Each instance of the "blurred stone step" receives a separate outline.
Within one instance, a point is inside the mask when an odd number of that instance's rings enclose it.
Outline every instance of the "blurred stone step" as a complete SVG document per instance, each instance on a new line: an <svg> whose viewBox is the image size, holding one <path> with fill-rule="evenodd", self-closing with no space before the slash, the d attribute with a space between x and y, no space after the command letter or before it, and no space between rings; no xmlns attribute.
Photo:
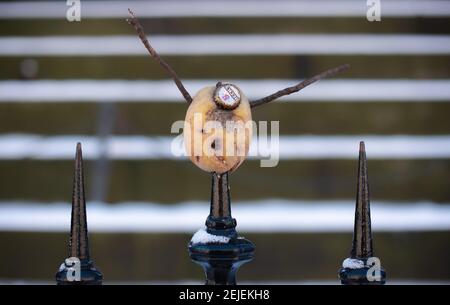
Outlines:
<svg viewBox="0 0 450 305"><path fill-rule="evenodd" d="M214 79L219 80L234 78L246 79L283 78L303 78L311 76L328 69L346 63L350 64L351 68L341 75L335 77L357 78L361 79L372 78L396 78L421 79L450 78L450 71L448 67L448 56L436 56L418 55L404 56L382 55L359 56L337 55L309 55L305 56L291 55L260 55L258 56L189 56L164 56L165 60L176 70L182 79ZM78 57L74 56L66 57L39 57L6 56L0 57L0 80L29 78L36 79L167 79L165 72L147 55L142 56L108 56Z"/></svg>
<svg viewBox="0 0 450 305"><path fill-rule="evenodd" d="M344 200L288 200L275 198L262 200L242 201L233 200L233 214L239 222L238 230L250 233L322 233L353 232L355 205L354 199ZM90 233L198 233L196 239L200 239L198 229L203 222L210 203L208 201L180 202L172 205L152 202L121 202L110 204L100 201L88 201L87 206ZM372 227L374 232L417 232L450 231L450 203L436 203L425 201L414 202L382 201L371 201ZM71 223L71 202L16 201L0 201L0 231L21 232L66 232Z"/></svg>
<svg viewBox="0 0 450 305"><path fill-rule="evenodd" d="M110 102L129 102L156 103L160 102L179 103L185 103L171 80L124 80L120 79L110 80L98 80L82 79L80 80L66 80L0 81L0 102L15 102L60 103L83 102L93 103ZM305 102L317 102L330 101L338 103L352 102L357 103L376 102L445 102L450 102L450 79L349 79L342 79L324 79L298 93L281 97L279 101L284 101L300 103ZM237 85L245 94L250 101L255 100L299 83L300 79L251 79L228 79L227 81ZM188 91L194 94L204 87L215 85L218 80L210 79L190 79L182 81Z"/></svg>
<svg viewBox="0 0 450 305"><path fill-rule="evenodd" d="M126 18L128 14L127 9L131 8L137 12L139 16L148 18L201 17L227 18L240 17L250 18L257 17L344 17L366 17L367 6L356 0L342 0L338 2L329 0L313 1L309 0L295 1L287 1L283 0L275 2L250 0L242 1L227 1L227 5L221 5L223 2L209 2L194 0L188 2L184 1L171 1L171 5L167 6L165 1L131 1L125 3L116 1L89 1L83 5L84 18ZM449 16L450 5L444 1L437 1L433 0L421 1L391 0L383 5L383 14L387 17L436 17ZM2 3L0 7L2 11L0 18L17 18L21 19L32 18L40 18L62 19L66 16L60 13L67 9L67 5L58 1L37 1L33 3L20 1L9 3Z"/></svg>
<svg viewBox="0 0 450 305"><path fill-rule="evenodd" d="M426 18L392 18L384 17L382 22L376 23L368 22L364 16L360 18L327 18L293 17L276 18L272 17L236 18L221 19L217 18L161 18L153 19L139 18L148 35L155 34L216 34L225 33L229 34L256 33L331 33L377 33L381 34L394 33L450 34L449 25L449 19L444 17ZM15 20L0 19L0 36L25 36L58 35L125 35L133 32L124 19L84 19L80 22L69 23L65 20L35 19L24 19L19 22ZM138 17L140 12L136 11Z"/></svg>
<svg viewBox="0 0 450 305"><path fill-rule="evenodd" d="M258 161L247 160L241 167L238 174L231 175L233 200L251 200L271 198L332 200L354 198L355 172L354 160L283 160L275 168L261 168ZM108 191L105 200L109 202L130 201L148 201L170 203L194 200L207 200L210 192L205 192L205 187L210 181L210 175L199 173L197 168L188 162L181 162L166 160L154 160L152 161L115 161L111 163L111 175L106 183ZM371 160L369 161L370 171L372 200L427 200L437 202L448 202L450 197L448 182L450 178L450 161L446 159L424 160ZM22 160L18 161L0 161L0 179L3 185L0 200L11 200L67 201L67 194L71 194L72 164L71 160L64 161L52 160L47 161ZM86 177L86 186L92 185L93 172L91 170ZM85 160L85 168L93 168L93 161ZM87 200L91 199L92 187L88 187ZM173 192L173 185L177 185L177 191Z"/></svg>
<svg viewBox="0 0 450 305"><path fill-rule="evenodd" d="M91 253L95 255L96 261L102 267L101 271L106 275L105 284L113 282L157 281L162 282L186 279L200 283L204 276L186 255L186 246L192 234L147 234L143 233L125 234L92 233L90 237ZM348 242L351 238L351 233L322 233L260 234L241 232L258 245L258 253L249 268L241 268L239 275L240 283L258 281L333 281L338 285L336 263L348 256ZM383 266L389 270L389 279L394 283L406 279L420 279L429 283L450 278L450 262L447 257L450 250L448 241L450 232L398 232L394 233L380 232L376 234L376 256L381 257ZM12 280L50 281L54 275L48 271L55 269L55 262L66 254L65 248L60 246L66 242L68 233L28 233L0 232L0 244L14 244L14 247L4 247L0 253L0 278ZM428 252L422 249L433 249L434 260L430 260ZM290 251L273 251L288 246ZM169 260L171 264L160 263ZM36 249L45 249L45 251L36 251ZM412 261L415 267L411 268Z"/></svg>
<svg viewBox="0 0 450 305"><path fill-rule="evenodd" d="M151 42L160 55L188 55L192 56L231 55L359 55L450 55L450 35L400 34L396 33L382 34L367 33L363 34L344 33L340 34L262 34L176 35L151 35ZM103 56L109 55L122 56L142 56L148 54L135 35L98 35L86 36L0 36L0 55L7 56Z"/></svg>
<svg viewBox="0 0 450 305"><path fill-rule="evenodd" d="M368 134L388 135L393 134L426 135L450 134L450 123L447 115L450 111L450 103L432 102L423 102L409 103L400 102L382 103L373 102L361 103L310 102L298 103L275 102L264 107L255 108L252 120L269 122L280 121L280 135L294 135L305 134L320 135L343 134L349 135ZM98 127L97 119L100 111L100 105L91 103L48 103L44 104L30 103L0 103L0 134L11 133L30 133L46 135L58 135L73 134L96 135ZM112 120L112 133L118 135L145 135L149 136L162 135L171 136L170 127L175 121L184 120L187 107L181 103L116 103L115 108L115 116Z"/></svg>

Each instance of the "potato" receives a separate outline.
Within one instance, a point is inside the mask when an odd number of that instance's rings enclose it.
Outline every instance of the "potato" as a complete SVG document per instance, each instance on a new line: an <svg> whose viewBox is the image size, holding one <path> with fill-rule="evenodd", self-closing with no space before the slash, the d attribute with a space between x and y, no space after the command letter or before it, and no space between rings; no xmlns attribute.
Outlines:
<svg viewBox="0 0 450 305"><path fill-rule="evenodd" d="M192 162L205 171L219 173L232 172L237 169L247 156L252 136L253 124L251 117L251 108L266 104L279 98L299 91L323 78L330 77L349 68L348 63L325 71L290 87L285 88L265 97L250 102L236 85L218 83L214 86L203 88L192 98L173 68L163 60L151 45L143 28L131 10L129 9L131 18L127 20L135 29L141 41L149 53L171 77L183 97L189 105L184 124L184 139L186 151ZM227 122L240 123L243 127L226 127ZM216 128L211 128L210 122L222 124Z"/></svg>
<svg viewBox="0 0 450 305"><path fill-rule="evenodd" d="M218 83L217 85L203 88L195 95L187 111L185 120L184 133L184 141L187 154L193 163L203 170L209 172L223 173L228 172L232 172L240 166L247 156L252 136L252 122L250 105L248 99L236 85Z"/></svg>

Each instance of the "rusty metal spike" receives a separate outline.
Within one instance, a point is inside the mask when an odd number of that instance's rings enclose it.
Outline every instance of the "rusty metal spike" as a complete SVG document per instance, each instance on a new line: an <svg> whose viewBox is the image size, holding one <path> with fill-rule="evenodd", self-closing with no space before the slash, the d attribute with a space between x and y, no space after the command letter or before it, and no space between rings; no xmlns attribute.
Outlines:
<svg viewBox="0 0 450 305"><path fill-rule="evenodd" d="M69 249L69 257L77 257L81 260L90 259L89 251L87 222L86 211L86 205L84 187L84 183L83 164L81 143L77 143L74 170L72 201L71 227Z"/></svg>
<svg viewBox="0 0 450 305"><path fill-rule="evenodd" d="M347 285L381 285L386 283L386 270L381 266L381 262L379 258L373 256L372 234L371 227L370 201L366 154L364 142L360 142L358 169L358 176L357 191L355 213L353 241L350 257L344 260L338 273L342 284Z"/></svg>
<svg viewBox="0 0 450 305"><path fill-rule="evenodd" d="M211 206L210 214L217 218L224 217L231 217L230 197L229 190L228 177L228 173L220 174L213 173L212 176Z"/></svg>
<svg viewBox="0 0 450 305"><path fill-rule="evenodd" d="M357 190L355 214L354 231L352 248L351 253L351 258L363 258L372 257L373 255L372 233L371 228L370 201L366 154L364 142L362 140L360 144L358 170L358 177Z"/></svg>
<svg viewBox="0 0 450 305"><path fill-rule="evenodd" d="M231 216L231 204L229 184L229 174L227 173L220 174L216 173L212 173L211 201L210 210L210 214L206 221L206 225L209 233L213 233L217 230L226 230L228 234L235 235L236 220Z"/></svg>
<svg viewBox="0 0 450 305"><path fill-rule="evenodd" d="M74 170L72 202L71 225L69 245L69 254L67 259L63 262L55 275L57 285L101 285L103 278L102 273L96 269L90 257L89 250L87 220L84 186L83 165L81 143L77 143Z"/></svg>

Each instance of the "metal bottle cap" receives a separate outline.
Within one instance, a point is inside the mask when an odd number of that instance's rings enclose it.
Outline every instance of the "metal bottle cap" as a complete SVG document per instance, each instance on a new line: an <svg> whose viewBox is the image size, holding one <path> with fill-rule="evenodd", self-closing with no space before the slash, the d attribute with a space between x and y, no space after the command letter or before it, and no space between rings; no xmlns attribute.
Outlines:
<svg viewBox="0 0 450 305"><path fill-rule="evenodd" d="M223 108L230 110L234 109L239 105L241 98L240 92L238 88L235 86L231 84L224 84L218 83L218 84L214 93L214 98L215 102Z"/></svg>

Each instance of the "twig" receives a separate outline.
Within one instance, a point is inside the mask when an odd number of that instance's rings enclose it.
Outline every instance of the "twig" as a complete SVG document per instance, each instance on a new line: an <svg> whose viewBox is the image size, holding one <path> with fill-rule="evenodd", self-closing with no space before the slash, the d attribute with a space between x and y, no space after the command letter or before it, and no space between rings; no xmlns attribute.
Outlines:
<svg viewBox="0 0 450 305"><path fill-rule="evenodd" d="M347 70L350 66L346 64L323 72L311 78L305 80L294 86L283 89L275 93L260 99L250 102L250 105L252 108L263 104L268 103L283 96L291 94L299 91L319 80L323 78L330 77L340 72Z"/></svg>
<svg viewBox="0 0 450 305"><path fill-rule="evenodd" d="M192 101L192 98L178 77L176 73L158 54L153 48L150 44L146 36L143 28L138 20L135 16L131 9L127 9L132 17L126 21L134 27L140 39L150 54L168 73L171 76L179 90L189 105Z"/></svg>

